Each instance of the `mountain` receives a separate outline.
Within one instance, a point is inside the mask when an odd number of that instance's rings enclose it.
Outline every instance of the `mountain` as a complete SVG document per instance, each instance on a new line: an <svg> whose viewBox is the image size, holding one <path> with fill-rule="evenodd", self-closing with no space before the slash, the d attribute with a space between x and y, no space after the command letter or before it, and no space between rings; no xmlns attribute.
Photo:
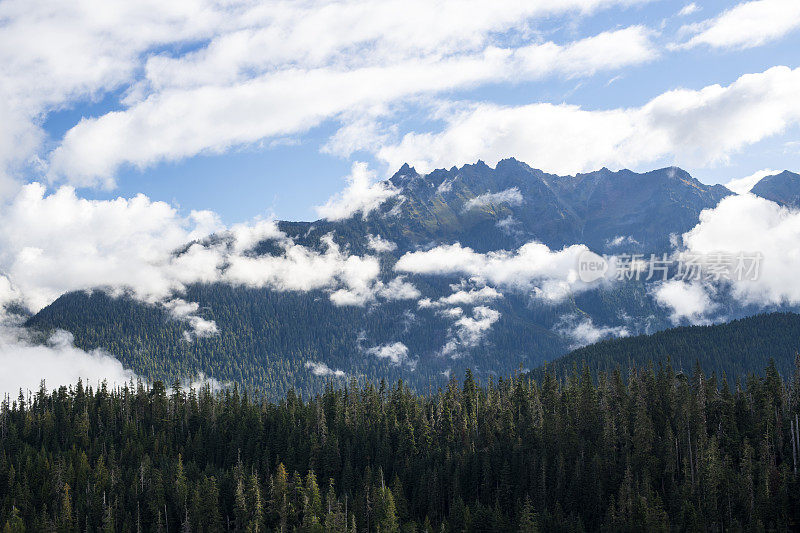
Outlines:
<svg viewBox="0 0 800 533"><path fill-rule="evenodd" d="M359 215L337 222L282 223L281 229L296 237L310 242L331 231L346 235L370 233L379 234L398 243L401 251L432 243L460 243L482 252L499 249L513 249L533 240L543 243L554 249L581 242L599 253L614 250L624 243L627 251L647 253L666 250L669 246L669 235L685 233L695 225L702 210L716 206L721 199L732 193L721 185L704 185L679 168L672 167L641 173L625 170L614 172L606 169L574 176L560 176L543 172L515 159L502 159L493 169L481 161L456 168L435 170L424 176L406 164L387 181L400 193L364 219Z"/></svg>
<svg viewBox="0 0 800 533"><path fill-rule="evenodd" d="M752 193L787 207L800 208L800 175L786 170L778 174L762 178L751 190Z"/></svg>
<svg viewBox="0 0 800 533"><path fill-rule="evenodd" d="M125 297L111 297L101 291L69 293L27 320L28 327L46 332L61 328L72 333L77 346L85 349L104 348L142 376L167 380L200 374L254 388L268 389L279 399L291 388L308 394L322 391L328 381L351 377L402 379L419 390L440 385L448 375L472 368L478 376L505 375L520 369L530 369L567 353L571 348L612 335L648 333L672 326L667 311L655 302L649 285L642 281L625 281L574 294L556 301L536 297L529 289L505 288L489 302L463 302L444 309L419 304L426 298L433 302L475 288L468 275L406 275L420 293L417 299L375 302L361 307L333 305L329 290L287 291L222 284L192 285L181 298L198 304L201 317L216 322L219 333L209 337L186 339L186 324L171 317L163 306L150 305ZM360 212L342 221L280 222L278 227L297 244L324 252L329 234L346 254L377 254L370 249L369 234L393 242L397 247L380 254L380 281L387 285L397 274L393 267L403 254L455 242L479 252L514 250L534 240L555 250L583 242L596 252L656 252L669 250L669 237L692 229L703 209L712 207L731 192L721 186L705 186L681 169L671 167L644 173L604 170L573 176L551 175L514 159L505 159L492 168L482 162L421 174L406 164L383 184L397 193L365 217ZM264 240L251 253L257 256L277 256L286 252L275 240ZM465 348L451 354L444 349L454 338Z"/></svg>
<svg viewBox="0 0 800 533"><path fill-rule="evenodd" d="M731 383L738 379L744 380L752 373L760 374L772 359L779 373L785 377L793 374L800 349L800 315L793 313L771 313L753 316L718 325L682 327L663 330L653 334L607 340L578 349L546 365L546 370L560 377L568 376L576 366L580 369L585 365L595 375L599 372L611 372L618 368L626 373L633 367L644 368L650 363L665 364L669 361L676 370L692 371L697 363L707 375L715 373L719 378L726 374ZM545 373L545 367L534 370L533 375L539 377Z"/></svg>

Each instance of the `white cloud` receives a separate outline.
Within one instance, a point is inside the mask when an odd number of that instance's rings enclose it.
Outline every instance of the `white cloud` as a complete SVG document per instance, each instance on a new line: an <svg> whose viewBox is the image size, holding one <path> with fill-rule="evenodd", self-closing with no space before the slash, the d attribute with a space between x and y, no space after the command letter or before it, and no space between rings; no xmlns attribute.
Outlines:
<svg viewBox="0 0 800 533"><path fill-rule="evenodd" d="M398 366L404 363L408 362L408 347L401 342L396 342L374 347L368 349L367 353L381 359L386 359L393 365Z"/></svg>
<svg viewBox="0 0 800 533"><path fill-rule="evenodd" d="M327 376L341 378L347 375L344 371L337 369L333 369L323 362L315 362L309 361L305 363L305 368L310 369L313 375L318 376L329 377Z"/></svg>
<svg viewBox="0 0 800 533"><path fill-rule="evenodd" d="M656 301L670 309L672 322L706 323L713 317L714 312L721 308L722 298L732 298L735 303L765 308L775 306L800 304L800 279L797 275L797 266L800 262L800 211L782 207L775 203L748 193L741 193L724 199L714 208L701 211L699 223L682 237L684 248L680 251L695 258L708 270L709 265L720 265L724 274L719 281L707 280L702 281L674 279L655 286L653 292Z"/></svg>
<svg viewBox="0 0 800 533"><path fill-rule="evenodd" d="M730 48L739 49L756 47L780 38L792 31L800 28L800 4L795 0L756 0L741 3L714 18L682 28L682 32L694 34L689 41L679 47L690 48L702 45L718 48Z"/></svg>
<svg viewBox="0 0 800 533"><path fill-rule="evenodd" d="M607 240L607 246L612 247L619 247L625 245L638 245L640 244L636 239L631 236L623 236L619 235L611 239Z"/></svg>
<svg viewBox="0 0 800 533"><path fill-rule="evenodd" d="M699 6L694 2L693 2L684 6L678 13L678 17L683 17L688 16L695 13L700 10Z"/></svg>
<svg viewBox="0 0 800 533"><path fill-rule="evenodd" d="M222 390L230 386L230 382L221 382L213 377L207 376L204 373L200 372L195 378L183 380L181 389L187 393L192 390L201 390L207 387L213 392Z"/></svg>
<svg viewBox="0 0 800 533"><path fill-rule="evenodd" d="M323 240L327 251L320 253L303 246L290 243L285 244L285 254L277 256L237 256L229 258L229 265L223 275L223 280L230 283L258 287L270 287L278 290L303 291L321 289L330 285L332 280L338 278L355 291L377 277L379 270L379 260L368 256L362 257L345 255L329 234Z"/></svg>
<svg viewBox="0 0 800 533"><path fill-rule="evenodd" d="M323 205L316 208L318 215L329 220L340 220L349 218L360 212L365 219L369 213L382 205L388 199L397 195L400 192L385 181L376 181L374 172L369 170L366 163L357 162L353 164L351 173L347 179L348 185L344 190L331 198Z"/></svg>
<svg viewBox="0 0 800 533"><path fill-rule="evenodd" d="M382 282L378 282L378 286L376 291L378 295L388 300L409 300L418 298L420 294L419 290L411 283L406 281L404 276L398 276L390 281L388 284L383 284Z"/></svg>
<svg viewBox="0 0 800 533"><path fill-rule="evenodd" d="M551 75L580 76L650 61L657 56L649 31L639 26L608 32L565 45L547 42L502 49L490 43L486 21L478 23L484 33L466 34L465 29L476 25L473 21L458 29L457 40L446 44L447 30L431 12L420 20L437 22L430 31L435 37L431 47L409 38L421 32L417 20L402 44L394 40L396 27L386 37L368 30L371 41L361 41L369 19L358 20L359 28L350 36L335 34L341 41L328 50L317 29L303 49L288 51L280 42L274 51L265 46L266 56L253 55L249 37L214 40L204 51L171 59L160 56L147 65L147 79L123 109L81 121L66 133L60 145L48 156L50 178L65 178L78 185L109 184L122 164L146 167L162 161L175 161L201 153L218 153L267 139L301 133L330 119L347 120L408 99L490 82L536 79ZM354 132L341 132L326 149L350 153L361 146L357 139L368 133L383 135L357 117ZM267 38L256 41L272 43L287 34L269 26ZM319 58L307 47L312 43L332 56ZM516 26L524 21L503 15L503 24ZM396 21L407 19L410 8L398 3L394 6L405 14ZM447 21L450 30L455 21L463 19L462 15ZM325 29L337 27L328 19ZM368 42L370 54L361 53ZM447 11L457 10L448 1Z"/></svg>
<svg viewBox="0 0 800 533"><path fill-rule="evenodd" d="M474 305L480 303L485 303L496 299L503 298L502 294L492 287L486 286L477 289L463 290L457 284L450 287L454 292L448 296L442 297L434 301L427 298L420 300L417 305L421 308L436 308L449 306L468 305Z"/></svg>
<svg viewBox="0 0 800 533"><path fill-rule="evenodd" d="M214 217L201 213L194 213L185 218L178 215L174 208L163 202L152 202L142 194L130 199L120 198L108 201L96 201L79 198L71 187L64 187L47 196L41 184L31 184L24 187L15 199L0 212L0 269L11 281L31 310L37 311L65 292L107 287L131 289L141 300L160 301L182 286L181 277L187 273L172 263L173 253L179 247L220 227ZM185 257L180 266L190 266Z"/></svg>
<svg viewBox="0 0 800 533"><path fill-rule="evenodd" d="M502 286L520 290L531 290L535 296L557 302L572 293L584 290L596 284L583 283L578 277L577 270L579 256L588 249L583 245L574 245L558 251L551 251L546 245L531 241L515 251L496 251L485 253L478 253L467 247L463 247L458 243L451 245L440 245L430 250L405 253L394 266L397 271L416 274L439 275L466 275L496 286Z"/></svg>
<svg viewBox="0 0 800 533"><path fill-rule="evenodd" d="M750 192L753 187L762 179L765 177L777 174L781 171L769 169L763 169L745 177L733 179L724 185L728 188L728 189L737 194L744 194Z"/></svg>
<svg viewBox="0 0 800 533"><path fill-rule="evenodd" d="M214 321L207 320L198 315L199 308L199 304L195 302L188 302L179 298L175 298L164 302L164 306L170 311L171 315L177 319L185 321L189 323L193 334L197 337L209 337L218 334L218 327ZM191 336L187 336L187 340L191 340Z"/></svg>
<svg viewBox="0 0 800 533"><path fill-rule="evenodd" d="M0 395L8 394L14 399L21 388L25 391L38 391L41 380L45 380L47 388L51 390L63 385L68 386L76 384L79 379L83 379L86 384L94 386L105 380L111 385L122 385L137 378L134 373L124 368L120 362L102 350L84 351L73 346L71 334L63 331L56 332L43 344L33 342L25 331L21 329L0 325Z"/></svg>
<svg viewBox="0 0 800 533"><path fill-rule="evenodd" d="M284 240L285 236L279 229L274 220L269 219L265 220L261 219L256 219L252 224L243 223L235 224L230 228L229 232L233 238L234 251L240 253L249 251L259 243L266 240Z"/></svg>
<svg viewBox="0 0 800 533"><path fill-rule="evenodd" d="M464 206L464 211L468 210L496 204L504 203L513 206L521 205L524 201L522 195L517 187L513 187L505 190L493 193L485 193L477 196L467 201Z"/></svg>
<svg viewBox="0 0 800 533"><path fill-rule="evenodd" d="M734 256L734 269L738 261L737 257L741 253L749 255L759 253L763 257L756 265L749 261L743 267L756 266L757 276L742 276L742 280L734 279L731 285L733 296L743 303L763 306L783 304L796 305L800 303L800 279L796 268L800 261L800 211L784 208L773 202L748 194L727 197L714 209L702 211L698 225L683 236L683 242L689 252L697 254L711 254L722 253Z"/></svg>
<svg viewBox="0 0 800 533"><path fill-rule="evenodd" d="M30 159L37 153L44 138L41 119L51 111L70 107L77 101L97 100L109 91L117 90L131 84L142 66L141 55L163 44L200 40L211 36L225 25L239 25L246 21L221 3L199 0L166 3L153 0L130 2L120 0L68 2L41 0L6 0L0 6L0 101L0 116L3 126L0 136L0 177L13 165Z"/></svg>
<svg viewBox="0 0 800 533"><path fill-rule="evenodd" d="M560 334L570 337L574 342L571 348L575 348L594 343L606 338L613 337L624 337L630 335L629 330L623 326L599 326L595 325L591 317L586 316L582 317L575 315L568 315L561 318L555 329Z"/></svg>
<svg viewBox="0 0 800 533"><path fill-rule="evenodd" d="M743 75L728 86L711 85L699 90L678 89L663 93L640 107L603 110L586 110L574 105L541 103L518 106L505 106L489 103L460 104L444 103L435 115L447 124L441 132L407 133L397 144L385 146L375 154L393 169L406 161L421 172L471 162L479 158L492 165L511 154L523 160L536 161L539 166L553 172L568 174L592 170L604 166L629 168L670 159L682 164L705 165L723 161L731 154L763 139L775 135L800 122L800 70L779 66L760 73Z"/></svg>
<svg viewBox="0 0 800 533"><path fill-rule="evenodd" d="M658 303L670 309L671 313L670 317L673 323L677 324L685 320L694 324L707 323L706 315L716 307L702 282L687 282L680 280L669 280L658 284L653 288L653 295Z"/></svg>
<svg viewBox="0 0 800 533"><path fill-rule="evenodd" d="M145 302L164 304L174 317L187 322L198 337L216 333L216 324L199 316L197 304L179 299L187 284L220 282L285 291L326 290L338 305L363 305L376 299L416 299L420 293L401 277L384 284L379 280L380 266L378 257L349 255L338 247L329 235L323 239L324 252L296 244L279 230L274 221L262 220L225 228L211 212L194 212L184 218L169 204L151 201L143 195L106 201L81 199L71 187L63 187L48 195L41 184L31 184L22 188L17 197L0 212L0 305L16 300L36 312L66 292L103 288L114 296L125 293ZM278 255L255 256L248 253L259 241L273 239L281 251ZM205 245L195 241L206 239L213 232L218 236Z"/></svg>
<svg viewBox="0 0 800 533"><path fill-rule="evenodd" d="M485 306L478 306L473 309L473 316L467 316L460 313L453 313L454 316L458 316L453 328L450 332L450 337L442 349L442 355L450 356L452 358L458 358L464 349L475 347L479 345L495 323L500 319L501 313L495 310Z"/></svg>
<svg viewBox="0 0 800 533"><path fill-rule="evenodd" d="M382 253L391 252L397 249L397 244L389 240L385 239L379 235L367 234L367 246L372 250L378 253Z"/></svg>

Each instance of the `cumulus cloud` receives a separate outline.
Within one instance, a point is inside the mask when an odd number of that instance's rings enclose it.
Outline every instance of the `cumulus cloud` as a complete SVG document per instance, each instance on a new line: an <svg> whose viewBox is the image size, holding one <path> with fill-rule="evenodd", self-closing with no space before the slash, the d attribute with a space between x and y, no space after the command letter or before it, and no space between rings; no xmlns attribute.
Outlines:
<svg viewBox="0 0 800 533"><path fill-rule="evenodd" d="M36 312L68 291L103 289L113 295L128 294L144 302L164 305L175 318L186 321L197 337L216 334L216 325L198 315L198 305L180 298L187 284L219 282L284 291L326 290L330 293L331 300L340 305L363 305L376 299L415 299L420 295L414 286L400 277L385 283L378 280L381 265L376 257L350 255L337 246L330 235L322 239L323 251L296 244L278 229L274 221L259 220L226 228L212 212L193 212L184 218L169 204L151 201L143 195L106 201L80 199L73 188L64 186L48 196L43 185L34 183L23 187L17 197L0 212L0 305L17 302ZM266 239L274 240L279 251L276 255L257 256L249 253L255 245Z"/></svg>
<svg viewBox="0 0 800 533"><path fill-rule="evenodd" d="M557 332L568 337L573 340L572 349L594 343L606 338L613 337L624 337L630 335L629 330L623 326L599 326L595 325L591 317L586 316L580 317L577 315L573 314L562 317L555 328Z"/></svg>
<svg viewBox="0 0 800 533"><path fill-rule="evenodd" d="M504 106L491 103L443 103L434 115L446 123L440 132L410 132L395 144L383 146L376 155L394 169L406 161L422 172L471 162L480 157L492 166L510 153L524 160L535 161L543 168L562 174L572 174L602 167L635 167L669 158L684 164L704 165L722 161L743 148L800 123L800 70L779 66L760 73L746 74L727 86L711 85L699 90L677 89L661 94L640 107L591 110L568 104L536 103L518 106Z"/></svg>
<svg viewBox="0 0 800 533"><path fill-rule="evenodd" d="M449 338L441 351L442 355L457 358L462 355L463 350L478 346L501 316L500 312L485 306L478 306L472 309L472 316L465 315L460 308L453 308L451 316L458 317L449 333Z"/></svg>
<svg viewBox="0 0 800 533"><path fill-rule="evenodd" d="M739 49L756 47L780 38L800 27L800 4L794 0L754 0L741 3L711 19L683 27L681 32L693 34L691 38L679 47L688 48L705 45L715 48L728 48Z"/></svg>
<svg viewBox="0 0 800 533"><path fill-rule="evenodd" d="M378 253L382 253L391 252L397 249L397 244L391 241L385 239L379 235L367 234L367 247L374 251Z"/></svg>
<svg viewBox="0 0 800 533"><path fill-rule="evenodd" d="M750 192L753 187L762 179L765 177L777 174L781 171L769 169L763 169L745 177L733 179L724 185L725 187L737 194L744 194Z"/></svg>
<svg viewBox="0 0 800 533"><path fill-rule="evenodd" d="M678 12L678 16L681 17L688 16L695 13L701 9L693 2L686 5Z"/></svg>
<svg viewBox="0 0 800 533"><path fill-rule="evenodd" d="M626 236L618 235L611 239L607 240L606 245L613 248L619 247L625 245L638 245L640 244L636 239L631 236Z"/></svg>
<svg viewBox="0 0 800 533"><path fill-rule="evenodd" d="M797 275L797 266L800 262L800 211L782 207L775 203L748 193L743 193L723 199L715 208L701 211L699 224L682 236L683 247L675 258L688 257L705 269L706 274L698 279L675 279L655 285L652 292L657 302L670 309L673 322L705 323L713 318L716 311L721 308L722 299L731 299L738 304L763 308L775 306L800 304L800 279ZM719 276L709 275L709 266L718 268L725 275Z"/></svg>
<svg viewBox="0 0 800 533"><path fill-rule="evenodd" d="M751 275L733 276L731 287L733 296L743 303L763 306L785 304L795 305L800 303L800 279L797 275L797 266L800 262L800 211L784 208L773 202L749 194L727 197L714 209L702 211L698 225L683 236L683 242L689 252L708 255L725 254L732 258L734 271L740 266L745 269L755 267ZM739 254L747 254L747 258L760 253L760 262L749 261L745 264L739 265Z"/></svg>
<svg viewBox="0 0 800 533"><path fill-rule="evenodd" d="M192 390L199 390L207 388L214 392L222 390L230 386L230 382L221 382L213 377L207 376L204 373L200 372L195 378L183 380L181 388L184 392L188 392Z"/></svg>
<svg viewBox="0 0 800 533"><path fill-rule="evenodd" d="M517 187L513 187L505 190L493 193L485 193L477 196L467 201L464 206L464 211L476 208L503 203L513 206L521 205L523 201L522 195Z"/></svg>
<svg viewBox="0 0 800 533"><path fill-rule="evenodd" d="M330 286L333 280L338 280L353 291L365 290L378 275L380 266L376 258L369 256L348 256L334 241L330 234L321 239L326 251L320 253L310 248L290 242L283 243L284 251L282 255L247 256L241 255L228 257L228 266L221 277L223 281L255 287L270 287L278 290L305 291L320 289Z"/></svg>
<svg viewBox="0 0 800 533"><path fill-rule="evenodd" d="M531 241L515 251L496 251L485 253L479 253L458 243L438 246L429 250L405 253L394 266L397 271L416 274L439 275L466 275L495 286L501 286L519 290L531 290L535 296L553 301L558 301L573 293L596 285L582 282L578 277L577 270L580 255L589 249L583 245L573 245L558 251L552 251L546 245Z"/></svg>
<svg viewBox="0 0 800 533"><path fill-rule="evenodd" d="M398 366L404 363L408 363L408 356L409 350L407 346L401 342L396 342L388 344L373 347L368 349L367 353L381 359L386 359L393 365Z"/></svg>
<svg viewBox="0 0 800 533"><path fill-rule="evenodd" d="M57 331L44 343L35 343L23 329L0 325L0 395L9 394L13 399L21 388L24 391L35 391L39 389L41 380L45 380L48 389L52 390L62 385L75 385L80 378L90 385L96 385L105 380L111 385L121 385L136 379L136 375L124 367L118 360L101 350L84 351L75 347L72 343L72 335L63 331Z"/></svg>
<svg viewBox="0 0 800 533"><path fill-rule="evenodd" d="M199 308L199 304L195 302L188 302L180 298L169 300L163 304L170 312L172 316L180 320L186 321L190 326L193 334L197 337L209 337L218 333L218 327L214 321L206 320L198 314ZM193 338L187 333L185 337L188 341Z"/></svg>
<svg viewBox="0 0 800 533"><path fill-rule="evenodd" d="M88 100L131 83L141 64L142 54L152 48L168 43L182 42L209 37L226 16L233 22L233 12L227 13L224 5L202 0L172 4L149 0L134 3L118 1L54 2L44 1L8 0L0 5L2 28L0 35L0 121L4 125L0 134L0 179L9 167L34 157L44 139L41 118L54 109L69 107L68 103ZM40 39L41 35L58 36L48 40Z"/></svg>
<svg viewBox="0 0 800 533"><path fill-rule="evenodd" d="M376 181L374 172L370 171L366 163L357 162L353 164L351 173L347 180L348 184L345 189L328 200L324 205L316 207L318 215L329 220L340 220L349 218L360 212L365 219L369 213L377 208L390 198L399 194L399 191L386 182L382 181Z"/></svg>
<svg viewBox="0 0 800 533"><path fill-rule="evenodd" d="M174 208L163 202L154 202L142 195L129 199L120 198L108 201L87 200L78 197L74 189L66 186L47 196L44 186L34 183L24 187L13 201L0 212L0 270L9 278L31 311L37 311L65 292L107 287L130 289L141 299L153 302L166 298L182 285L181 278L189 272L194 276L202 277L201 267L192 260L203 258L199 251L193 250L177 264L173 264L174 250L221 227L216 217L199 211L182 218ZM207 275L214 277L212 268Z"/></svg>
<svg viewBox="0 0 800 533"><path fill-rule="evenodd" d="M657 284L653 290L653 295L658 303L670 309L670 319L676 324L686 321L693 324L700 324L708 322L706 315L716 307L703 283L678 280L669 280Z"/></svg>
<svg viewBox="0 0 800 533"><path fill-rule="evenodd" d="M341 378L347 375L344 371L337 369L333 369L323 362L317 362L307 361L305 364L305 368L310 369L312 374L316 376L331 377Z"/></svg>
<svg viewBox="0 0 800 533"><path fill-rule="evenodd" d="M458 285L451 285L453 292L449 295L433 301L428 298L423 299L418 302L419 308L438 308L451 306L472 305L480 303L485 303L496 299L503 298L502 294L492 287L486 286L476 289L465 290Z"/></svg>
<svg viewBox="0 0 800 533"><path fill-rule="evenodd" d="M378 281L376 290L377 294L387 300L410 300L418 298L421 294L417 288L411 283L406 281L405 276L398 276L385 284Z"/></svg>
<svg viewBox="0 0 800 533"><path fill-rule="evenodd" d="M450 55L481 56L497 32L520 30L538 17L571 12L584 14L616 5L630 5L641 0L579 0L538 2L527 4L504 0L490 8L481 2L445 1L431 4L422 0L373 3L316 1L265 6L245 0L195 0L177 3L146 0L135 2L91 0L72 2L5 0L0 6L0 102L0 189L9 186L9 168L33 159L43 148L42 118L52 111L114 93L122 93L122 109L104 115L104 120L84 119L78 133L70 135L53 161L52 175L69 174L66 178L77 184L112 184L111 170L121 159L140 166L156 158L178 157L199 150L220 150L237 142L250 142L270 133L307 128L316 120L332 117L342 107L326 105L299 114L313 99L301 73L288 83L280 83L299 69L312 76L331 67L361 71L347 85L355 95L345 102L382 100L381 90L359 90L362 80L380 77L381 68L417 59L422 65L445 62ZM212 128L220 101L208 108L205 120L199 119L197 102L215 103L215 96L230 97L236 92L250 101L236 118L226 114L218 135L192 128L203 125ZM267 101L276 96L270 111L286 110L278 120L264 120L269 114L256 118L266 124L255 128L246 110L253 101ZM641 60L636 49L628 45L617 54L595 60L599 69ZM157 120L159 113L189 111L178 120L169 120L164 124L187 124L187 128L161 128ZM94 155L83 142L96 144L95 158L81 162L81 157ZM404 90L416 91L428 81L422 78ZM128 155L120 153L122 138L131 143ZM285 119L294 112L301 118L296 123ZM102 137L116 128L119 137ZM143 116L152 110L150 128ZM191 104L183 109L178 104L182 98ZM55 39L41 40L40 35L59 36ZM326 28L322 40L319 28Z"/></svg>

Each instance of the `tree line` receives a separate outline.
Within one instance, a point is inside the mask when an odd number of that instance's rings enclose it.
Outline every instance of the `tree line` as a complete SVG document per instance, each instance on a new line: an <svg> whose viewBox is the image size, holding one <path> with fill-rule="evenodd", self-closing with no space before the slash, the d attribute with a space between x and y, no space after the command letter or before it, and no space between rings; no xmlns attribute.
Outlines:
<svg viewBox="0 0 800 533"><path fill-rule="evenodd" d="M116 389L78 385L5 399L0 407L0 523L4 531L203 532L230 531L388 532L549 531L785 530L800 527L800 434L800 357L793 374L783 379L773 363L760 374L732 384L697 367L690 375L662 365L592 374L586 366L562 378L546 371L538 380L524 374L478 383L469 370L460 382L453 378L441 389L421 396L401 382L391 385L352 381L305 400L291 391L279 403L253 399L259 396L234 387L225 391L184 390L178 385L132 383Z"/></svg>

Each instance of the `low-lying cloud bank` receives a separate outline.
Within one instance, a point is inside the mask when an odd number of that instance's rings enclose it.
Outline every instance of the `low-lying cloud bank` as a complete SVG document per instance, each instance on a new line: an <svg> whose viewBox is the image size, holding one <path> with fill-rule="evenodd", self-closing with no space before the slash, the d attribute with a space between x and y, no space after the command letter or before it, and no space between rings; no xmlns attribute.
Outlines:
<svg viewBox="0 0 800 533"><path fill-rule="evenodd" d="M317 362L309 361L305 363L305 368L309 369L313 375L324 377L333 377L342 378L348 376L344 371L337 369L333 369L323 362Z"/></svg>
<svg viewBox="0 0 800 533"><path fill-rule="evenodd" d="M21 389L25 392L38 390L41 382L45 381L47 388L51 390L62 385L68 386L75 385L80 378L88 385L95 386L105 380L110 386L120 385L137 380L137 376L112 356L101 350L84 351L72 345L72 337L69 333L62 331L55 332L44 344L34 342L23 329L0 325L0 392L2 396L9 395L13 401Z"/></svg>
<svg viewBox="0 0 800 533"><path fill-rule="evenodd" d="M102 288L113 294L127 293L144 302L165 305L176 318L186 320L199 335L213 334L216 327L197 316L197 305L179 298L187 284L219 282L285 291L327 290L336 305L363 305L377 299L409 299L418 295L412 285L399 278L383 285L379 280L380 264L378 257L370 255L356 256L340 249L330 236L323 238L323 251L296 244L278 229L274 221L262 220L225 227L213 212L192 212L187 217L180 216L175 208L163 202L155 202L142 195L129 199L102 201L81 199L71 187L63 187L48 196L43 185L35 183L24 187L14 201L0 213L0 303L16 300L36 312L66 292ZM257 256L247 253L262 240L273 240L281 251L278 255ZM385 250L392 245L374 236L374 245Z"/></svg>
<svg viewBox="0 0 800 533"><path fill-rule="evenodd" d="M400 191L383 181L378 181L375 172L369 170L367 164L362 162L353 163L351 174L346 178L347 184L346 188L329 199L324 205L315 207L319 217L334 221L349 218L359 213L365 218L372 211L376 209L387 200L398 195Z"/></svg>
<svg viewBox="0 0 800 533"><path fill-rule="evenodd" d="M508 189L493 193L489 192L479 195L467 201L464 206L465 211L477 208L498 204L505 204L514 206L521 205L524 200L522 194L516 186Z"/></svg>
<svg viewBox="0 0 800 533"><path fill-rule="evenodd" d="M561 318L555 329L559 333L568 337L573 341L571 348L576 348L597 342L606 338L615 337L625 337L630 335L630 331L625 326L597 326L590 316L579 317L578 315L568 315Z"/></svg>
<svg viewBox="0 0 800 533"><path fill-rule="evenodd" d="M395 271L426 275L464 275L495 286L531 291L534 296L551 301L559 301L571 294L597 286L602 280L590 284L579 279L577 270L581 255L589 250L585 245L574 245L555 252L542 243L530 242L513 251L502 250L485 253L479 253L458 243L438 246L429 250L406 253L396 262Z"/></svg>
<svg viewBox="0 0 800 533"><path fill-rule="evenodd" d="M448 332L448 339L441 351L441 354L455 359L460 357L465 350L479 346L483 341L493 326L501 317L501 313L486 306L475 306L472 311L472 316L468 315L459 307L449 309L447 314L456 320Z"/></svg>
<svg viewBox="0 0 800 533"><path fill-rule="evenodd" d="M746 275L716 281L690 280L671 280L659 286L653 291L657 301L671 309L673 321L705 322L720 305L715 299L721 287L741 305L762 308L773 306L800 304L800 278L797 273L800 262L800 211L783 207L770 201L748 193L724 198L716 208L703 211L697 226L683 235L684 253L706 256L725 256ZM741 265L737 264L740 253L760 258Z"/></svg>
<svg viewBox="0 0 800 533"><path fill-rule="evenodd" d="M185 340L218 334L218 325L202 316L198 304L184 299L187 285L195 283L222 283L251 287L264 287L279 291L325 291L336 306L362 306L380 300L411 300L419 298L420 293L402 274L385 282L380 279L379 253L392 250L395 244L371 235L370 246L376 255L352 255L338 246L330 235L323 238L319 249L299 245L282 232L273 220L258 220L226 227L212 211L194 211L184 217L168 203L152 201L143 195L106 201L81 199L73 187L64 186L48 194L44 185L33 183L21 188L18 195L0 209L0 347L3 390L7 392L20 388L36 388L43 377L51 384L73 384L80 376L92 382L105 378L117 384L135 377L116 360L102 351L85 352L74 347L64 333L38 345L2 310L13 304L35 313L69 291L103 290L114 296L125 294L148 304L162 306L174 319L186 323ZM385 197L372 197L366 204L356 195L339 204L337 209L365 213ZM254 256L252 249L262 241L273 240L277 255Z"/></svg>

